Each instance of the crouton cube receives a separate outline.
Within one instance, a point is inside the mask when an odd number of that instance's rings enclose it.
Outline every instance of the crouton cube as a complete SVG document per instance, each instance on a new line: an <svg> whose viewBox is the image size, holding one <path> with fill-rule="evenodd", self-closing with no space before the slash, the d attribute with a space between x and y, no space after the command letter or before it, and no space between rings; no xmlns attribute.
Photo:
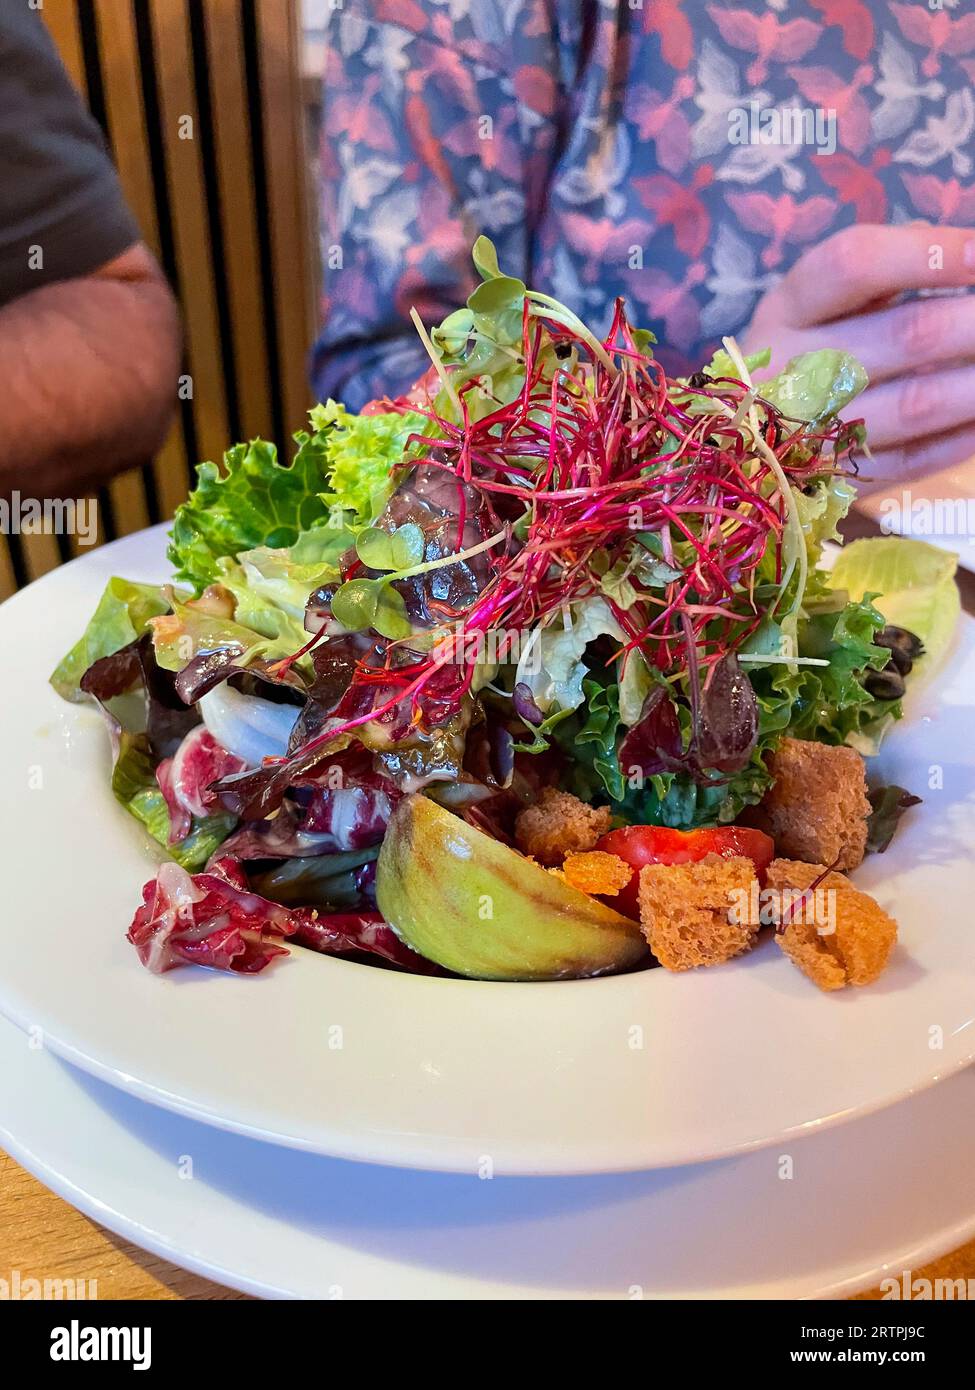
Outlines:
<svg viewBox="0 0 975 1390"><path fill-rule="evenodd" d="M759 889L752 860L739 856L726 858L711 853L699 861L672 865L647 864L640 872L639 894L641 925L654 956L667 970L678 971L717 964L749 950L756 940L759 924Z"/></svg>
<svg viewBox="0 0 975 1390"><path fill-rule="evenodd" d="M552 788L545 788L536 803L520 812L515 822L515 841L521 852L546 866L560 866L567 855L591 850L610 827L610 811L608 807L592 808L571 794Z"/></svg>
<svg viewBox="0 0 975 1390"><path fill-rule="evenodd" d="M629 884L633 871L632 867L616 855L600 851L590 851L567 856L562 867L564 878L570 885L587 894L614 896Z"/></svg>
<svg viewBox="0 0 975 1390"><path fill-rule="evenodd" d="M778 853L788 858L853 870L864 858L867 838L867 819L870 814L863 759L854 749L844 746L832 746L810 741L784 738L769 759L768 768L775 780L763 801Z"/></svg>
<svg viewBox="0 0 975 1390"><path fill-rule="evenodd" d="M775 935L779 946L800 970L822 990L866 985L877 979L886 966L897 939L897 924L869 895L856 888L844 874L826 871L824 866L776 858L767 870L766 887L782 895L773 910L780 923Z"/></svg>

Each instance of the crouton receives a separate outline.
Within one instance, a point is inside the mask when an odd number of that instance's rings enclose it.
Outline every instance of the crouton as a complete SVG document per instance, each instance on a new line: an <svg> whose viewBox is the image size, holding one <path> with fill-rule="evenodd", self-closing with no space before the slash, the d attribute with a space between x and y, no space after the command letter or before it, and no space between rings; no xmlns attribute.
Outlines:
<svg viewBox="0 0 975 1390"><path fill-rule="evenodd" d="M677 971L721 963L751 948L756 939L759 925L759 893L753 862L742 856L726 858L711 853L699 861L672 865L647 864L640 872L639 894L641 925L654 956L666 969Z"/></svg>
<svg viewBox="0 0 975 1390"><path fill-rule="evenodd" d="M867 837L867 819L870 814L863 759L854 749L785 737L769 759L768 768L775 780L763 801L778 853L787 858L828 865L847 870L859 866L865 854Z"/></svg>
<svg viewBox="0 0 975 1390"><path fill-rule="evenodd" d="M610 827L610 811L608 807L594 809L569 793L549 787L542 790L538 802L518 813L515 825L515 841L521 852L546 866L561 865L567 855L591 850Z"/></svg>
<svg viewBox="0 0 975 1390"><path fill-rule="evenodd" d="M589 895L615 896L628 885L633 874L632 867L616 855L599 850L567 855L562 868L564 878L572 886Z"/></svg>
<svg viewBox="0 0 975 1390"><path fill-rule="evenodd" d="M824 866L776 858L767 870L766 886L782 895L773 910L780 924L776 932L776 942L797 967L824 991L872 983L883 972L897 939L897 924L870 896L855 887L845 875L826 871ZM808 890L816 883L814 895L804 897L796 890Z"/></svg>

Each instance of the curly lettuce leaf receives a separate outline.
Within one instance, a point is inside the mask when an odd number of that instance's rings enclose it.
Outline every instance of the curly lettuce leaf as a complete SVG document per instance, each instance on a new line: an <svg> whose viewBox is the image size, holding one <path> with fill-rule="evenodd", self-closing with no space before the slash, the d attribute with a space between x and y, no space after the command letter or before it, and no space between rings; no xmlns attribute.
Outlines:
<svg viewBox="0 0 975 1390"><path fill-rule="evenodd" d="M757 749L748 766L728 779L718 778L701 784L685 774L664 773L652 776L645 787L628 789L623 799L612 805L613 814L630 823L660 825L683 830L733 823L745 808L759 802L773 781Z"/></svg>
<svg viewBox="0 0 975 1390"><path fill-rule="evenodd" d="M328 487L321 495L321 500L331 513L342 514L353 531L368 526L380 516L394 488L393 466L402 459L410 435L422 432L427 423L426 418L416 413L382 413L355 416L339 404L330 400L313 408L310 417L316 437L323 436L326 446L325 468Z"/></svg>
<svg viewBox="0 0 975 1390"><path fill-rule="evenodd" d="M617 738L620 726L619 689L611 685L602 685L590 678L584 681L587 717L574 737L574 748L578 761L587 764L612 801L622 799L626 789L616 750Z"/></svg>
<svg viewBox="0 0 975 1390"><path fill-rule="evenodd" d="M167 553L178 578L190 582L200 591L219 577L219 560L262 545L278 547L294 544L300 532L328 523L329 508L319 495L325 482L325 441L320 433L305 438L291 466L279 462L275 445L260 439L235 445L223 455L223 474L213 462L204 462L197 467L198 482L191 495L176 511Z"/></svg>
<svg viewBox="0 0 975 1390"><path fill-rule="evenodd" d="M219 578L219 561L262 547L277 549L297 546L303 534L328 526L338 532L347 524L354 528L371 523L392 488L391 469L402 457L408 436L424 423L422 417L410 414L350 415L342 406L330 401L311 411L312 434L301 430L294 437L299 446L292 464L280 463L275 445L260 439L236 445L224 454L222 471L212 461L199 464L197 486L175 514L168 553L178 578L192 583L198 592Z"/></svg>
<svg viewBox="0 0 975 1390"><path fill-rule="evenodd" d="M114 576L109 581L83 635L57 666L50 678L51 684L61 697L73 703L83 702L86 698L80 687L81 678L94 662L119 651L143 635L147 630L150 619L169 612L169 601L160 586L138 583Z"/></svg>
<svg viewBox="0 0 975 1390"><path fill-rule="evenodd" d="M857 490L851 479L838 475L829 475L814 480L804 489L793 489L794 504L805 540L810 564L814 565L819 561L825 542L839 540L839 524L845 517L856 498Z"/></svg>

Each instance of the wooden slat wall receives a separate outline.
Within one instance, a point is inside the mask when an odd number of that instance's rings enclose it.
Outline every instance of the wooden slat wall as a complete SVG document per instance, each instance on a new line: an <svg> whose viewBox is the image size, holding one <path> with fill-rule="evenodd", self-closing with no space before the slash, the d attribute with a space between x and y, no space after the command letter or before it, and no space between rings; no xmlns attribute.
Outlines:
<svg viewBox="0 0 975 1390"><path fill-rule="evenodd" d="M298 0L45 0L42 11L71 77L106 131L125 191L146 241L165 269L182 307L185 332L184 375L192 382L158 458L123 474L99 492L99 543L169 517L185 495L197 460L218 457L235 439L263 435L276 440L285 456L292 452L291 433L302 426L310 399L305 372L306 353L314 333L313 256L301 111ZM77 553L69 538L24 536L0 545L0 598Z"/></svg>

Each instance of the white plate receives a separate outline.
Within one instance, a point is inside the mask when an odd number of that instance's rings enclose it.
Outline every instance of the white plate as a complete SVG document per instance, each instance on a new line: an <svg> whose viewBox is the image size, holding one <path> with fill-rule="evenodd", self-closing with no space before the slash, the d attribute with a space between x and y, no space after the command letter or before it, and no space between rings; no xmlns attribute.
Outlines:
<svg viewBox="0 0 975 1390"><path fill-rule="evenodd" d="M487 984L405 976L300 952L256 978L239 978L183 968L160 979L143 970L123 936L150 868L143 836L112 799L107 780L108 750L98 715L60 702L46 684L47 673L82 629L110 573L145 579L166 575L162 531L120 541L46 577L0 608L0 676L5 714L0 731L0 839L7 868L0 960L0 1012L42 1032L50 1047L94 1074L143 1098L221 1126L299 1148L360 1160L470 1172L489 1162L497 1173L573 1173L630 1170L690 1162L782 1140L815 1126L865 1113L928 1085L975 1056L975 856L975 625L967 620L959 647L934 690L923 693L912 720L890 737L878 773L926 796L888 854L865 863L857 879L900 919L901 941L891 968L874 988L823 996L767 941L747 959L712 971L675 975L659 970L619 978L537 985ZM942 774L943 790L927 791Z"/></svg>
<svg viewBox="0 0 975 1390"><path fill-rule="evenodd" d="M0 1020L0 1144L51 1188L109 1229L172 1261L236 1288L272 1297L399 1299L670 1298L812 1298L849 1294L922 1265L975 1235L975 1069L874 1116L802 1138L787 1147L677 1170L596 1177L495 1179L370 1167L286 1150L235 1136L143 1104L40 1051L29 1050L22 1034ZM54 1274L79 1277L84 1271L53 1265ZM793 1177L784 1178L783 1151L792 1157Z"/></svg>

